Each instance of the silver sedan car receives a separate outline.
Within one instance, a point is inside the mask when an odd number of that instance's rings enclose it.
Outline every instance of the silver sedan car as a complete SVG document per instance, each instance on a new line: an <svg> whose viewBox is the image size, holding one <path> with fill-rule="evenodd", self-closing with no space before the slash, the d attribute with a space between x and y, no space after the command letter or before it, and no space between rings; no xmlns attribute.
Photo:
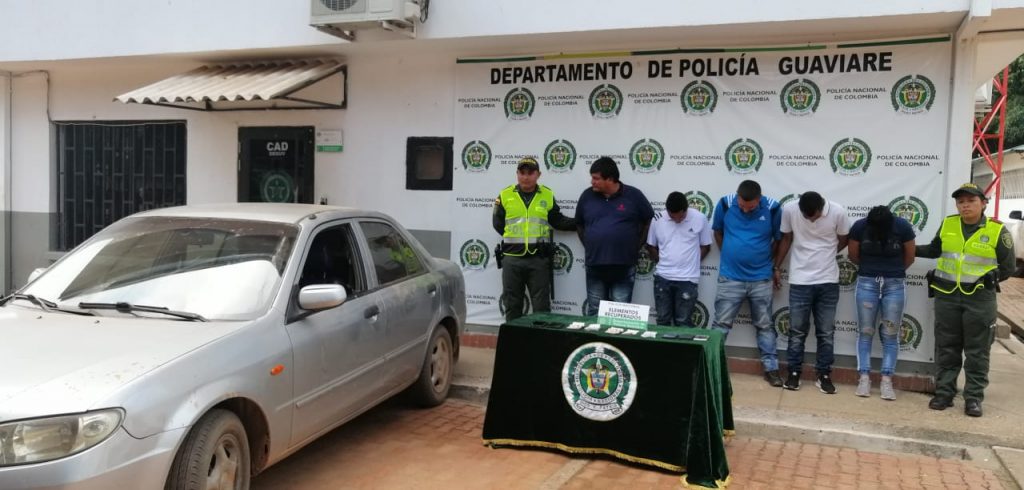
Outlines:
<svg viewBox="0 0 1024 490"><path fill-rule="evenodd" d="M0 302L0 358L5 366L0 375L0 488L151 489L247 489L251 477L334 428L392 396L403 392L421 406L439 405L447 396L466 315L464 280L457 265L430 256L408 232L384 214L333 207L285 204L235 204L170 208L137 214L116 222L31 279L28 285Z"/></svg>

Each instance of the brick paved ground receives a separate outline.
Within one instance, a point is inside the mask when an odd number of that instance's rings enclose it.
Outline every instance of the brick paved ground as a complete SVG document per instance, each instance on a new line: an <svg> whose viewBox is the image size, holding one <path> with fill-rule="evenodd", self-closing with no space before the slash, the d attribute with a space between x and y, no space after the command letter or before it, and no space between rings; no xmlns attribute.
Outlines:
<svg viewBox="0 0 1024 490"><path fill-rule="evenodd" d="M998 308L1000 316L1013 323L1021 324L1024 323L1024 278L1011 278L1000 284L1002 293L998 295Z"/></svg>
<svg viewBox="0 0 1024 490"><path fill-rule="evenodd" d="M489 449L480 444L484 408L451 399L444 406L429 410L415 410L394 402L378 408L326 436L255 478L253 489L435 489L599 489L604 488L665 489L681 487L678 475L622 464L615 461L571 458L558 453L535 450ZM762 489L1004 489L994 474L969 462L908 455L880 454L808 444L775 442L736 436L726 446L732 475L731 490Z"/></svg>

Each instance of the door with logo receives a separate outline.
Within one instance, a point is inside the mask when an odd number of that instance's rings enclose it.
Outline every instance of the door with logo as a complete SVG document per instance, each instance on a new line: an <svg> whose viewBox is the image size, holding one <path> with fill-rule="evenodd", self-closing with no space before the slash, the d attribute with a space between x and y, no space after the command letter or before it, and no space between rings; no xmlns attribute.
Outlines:
<svg viewBox="0 0 1024 490"><path fill-rule="evenodd" d="M284 202L313 204L314 198L314 127L241 127L239 131L238 202Z"/></svg>

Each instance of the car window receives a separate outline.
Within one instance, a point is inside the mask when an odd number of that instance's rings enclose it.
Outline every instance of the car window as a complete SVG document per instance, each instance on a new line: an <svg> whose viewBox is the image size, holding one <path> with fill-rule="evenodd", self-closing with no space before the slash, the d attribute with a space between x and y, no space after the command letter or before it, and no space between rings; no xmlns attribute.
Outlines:
<svg viewBox="0 0 1024 490"><path fill-rule="evenodd" d="M34 282L22 291L72 306L82 302L119 302L166 307L170 309L197 313L209 319L244 320L258 317L269 307L283 274L298 232L295 225L246 220L180 217L141 217L122 220L106 228L52 266Z"/></svg>
<svg viewBox="0 0 1024 490"><path fill-rule="evenodd" d="M313 284L339 284L345 286L347 294L355 294L366 290L366 283L359 259L358 250L350 224L346 224L324 230L318 233L313 240L306 258L300 278L299 283L301 287Z"/></svg>
<svg viewBox="0 0 1024 490"><path fill-rule="evenodd" d="M414 275L421 273L427 269L408 242L394 227L382 222L362 222L360 225L368 243L379 284L387 284Z"/></svg>

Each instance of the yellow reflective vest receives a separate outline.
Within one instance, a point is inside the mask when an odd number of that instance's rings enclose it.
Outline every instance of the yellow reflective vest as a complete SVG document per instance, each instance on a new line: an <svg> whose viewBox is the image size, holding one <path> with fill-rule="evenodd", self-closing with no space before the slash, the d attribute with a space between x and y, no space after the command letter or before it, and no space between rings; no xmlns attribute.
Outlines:
<svg viewBox="0 0 1024 490"><path fill-rule="evenodd" d="M951 288L945 289L934 283L930 287L943 293L950 294L958 290L966 295L971 295L984 285L981 280L984 275L998 267L996 251L1003 224L988 218L985 226L976 231L971 237L965 240L963 236L961 220L959 214L945 217L940 232L942 251L938 259L935 273L936 277L952 284Z"/></svg>
<svg viewBox="0 0 1024 490"><path fill-rule="evenodd" d="M554 195L550 189L542 185L537 185L537 190L529 206L526 205L513 184L500 192L501 204L505 211L505 225L503 235L504 243L520 244L524 245L522 253L511 253L505 252L505 255L521 256L536 253L536 246L539 241L547 241L550 231L548 215L554 204Z"/></svg>

